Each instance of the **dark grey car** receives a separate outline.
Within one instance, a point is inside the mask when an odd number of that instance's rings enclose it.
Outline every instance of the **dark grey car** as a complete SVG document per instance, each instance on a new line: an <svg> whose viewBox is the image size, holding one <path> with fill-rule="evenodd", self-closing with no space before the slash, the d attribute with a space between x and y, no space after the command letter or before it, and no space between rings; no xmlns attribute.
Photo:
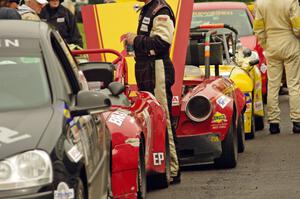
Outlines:
<svg viewBox="0 0 300 199"><path fill-rule="evenodd" d="M19 21L11 21L0 20L0 157L0 198L10 199L33 198L53 198L57 199L82 198L107 198L110 190L110 134L99 113L104 111L110 106L110 100L103 94L93 91L87 91L83 90L78 77L77 66L68 48L58 33L43 22Z"/></svg>

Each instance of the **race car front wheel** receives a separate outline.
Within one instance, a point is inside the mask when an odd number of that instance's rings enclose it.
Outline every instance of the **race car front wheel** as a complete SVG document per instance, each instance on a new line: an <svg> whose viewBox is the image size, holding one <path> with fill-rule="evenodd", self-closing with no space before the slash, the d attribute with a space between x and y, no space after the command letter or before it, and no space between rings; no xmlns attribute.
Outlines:
<svg viewBox="0 0 300 199"><path fill-rule="evenodd" d="M232 120L231 124L228 130L228 132L225 138L222 142L221 144L222 146L222 153L220 157L215 160L215 163L216 167L221 168L232 168L236 167L237 162L238 146L237 134L234 130L234 121Z"/></svg>
<svg viewBox="0 0 300 199"><path fill-rule="evenodd" d="M238 153L240 153L244 152L245 148L245 136L244 127L243 114L238 118L237 131L238 147Z"/></svg>
<svg viewBox="0 0 300 199"><path fill-rule="evenodd" d="M165 173L156 173L148 176L147 179L148 185L149 190L156 189L161 189L166 188L169 186L170 178L170 157L169 138L168 133L167 131L165 138Z"/></svg>
<svg viewBox="0 0 300 199"><path fill-rule="evenodd" d="M147 186L146 185L146 176L145 159L145 153L144 144L141 140L140 144L139 151L138 168L137 183L137 198L140 199L145 199L146 197Z"/></svg>

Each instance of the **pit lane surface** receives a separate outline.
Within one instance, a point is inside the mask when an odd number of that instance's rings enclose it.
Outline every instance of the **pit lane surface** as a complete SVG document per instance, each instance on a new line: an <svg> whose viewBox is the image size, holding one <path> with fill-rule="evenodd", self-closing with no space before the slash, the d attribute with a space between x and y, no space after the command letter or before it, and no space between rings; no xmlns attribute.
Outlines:
<svg viewBox="0 0 300 199"><path fill-rule="evenodd" d="M292 134L292 124L290 121L288 112L289 108L287 96L280 96L281 108L281 133L277 135L270 135L268 131L268 125L265 125L265 129L256 133L256 139L246 141L246 149L244 153L239 155L238 164L237 168L228 170L216 170L212 165L185 168L182 174L182 180L181 184L171 186L167 189L151 191L148 195L148 199L201 199L205 198L212 199L300 199L300 135Z"/></svg>

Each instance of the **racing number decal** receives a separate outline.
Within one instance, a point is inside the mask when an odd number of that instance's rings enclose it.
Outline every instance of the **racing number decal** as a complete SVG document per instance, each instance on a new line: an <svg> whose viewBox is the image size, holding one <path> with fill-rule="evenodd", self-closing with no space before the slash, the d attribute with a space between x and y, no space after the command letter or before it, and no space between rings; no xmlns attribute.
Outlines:
<svg viewBox="0 0 300 199"><path fill-rule="evenodd" d="M162 161L164 161L164 153L160 153L162 152L158 153L153 153L153 162L155 166L158 166L162 164Z"/></svg>
<svg viewBox="0 0 300 199"><path fill-rule="evenodd" d="M16 131L14 131L10 129L4 127L0 127L0 146L1 144L2 143L9 144L22 140L32 137L28 134L18 135L20 134Z"/></svg>

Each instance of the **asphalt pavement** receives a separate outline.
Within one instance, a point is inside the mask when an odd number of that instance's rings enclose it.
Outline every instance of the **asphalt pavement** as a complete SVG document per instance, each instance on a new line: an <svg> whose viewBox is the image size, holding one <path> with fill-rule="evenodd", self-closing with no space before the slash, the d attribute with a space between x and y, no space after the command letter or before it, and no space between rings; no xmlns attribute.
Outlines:
<svg viewBox="0 0 300 199"><path fill-rule="evenodd" d="M289 117L289 105L287 96L280 96L281 110L281 133L277 135L270 135L268 131L268 126L265 122L265 129L256 133L255 139L246 141L246 149L244 153L239 154L237 167L235 169L223 170L217 170L211 165L200 166L185 168L182 174L182 182L177 185L172 185L167 189L150 191L147 196L148 199L300 199L300 135L292 134L292 124Z"/></svg>

